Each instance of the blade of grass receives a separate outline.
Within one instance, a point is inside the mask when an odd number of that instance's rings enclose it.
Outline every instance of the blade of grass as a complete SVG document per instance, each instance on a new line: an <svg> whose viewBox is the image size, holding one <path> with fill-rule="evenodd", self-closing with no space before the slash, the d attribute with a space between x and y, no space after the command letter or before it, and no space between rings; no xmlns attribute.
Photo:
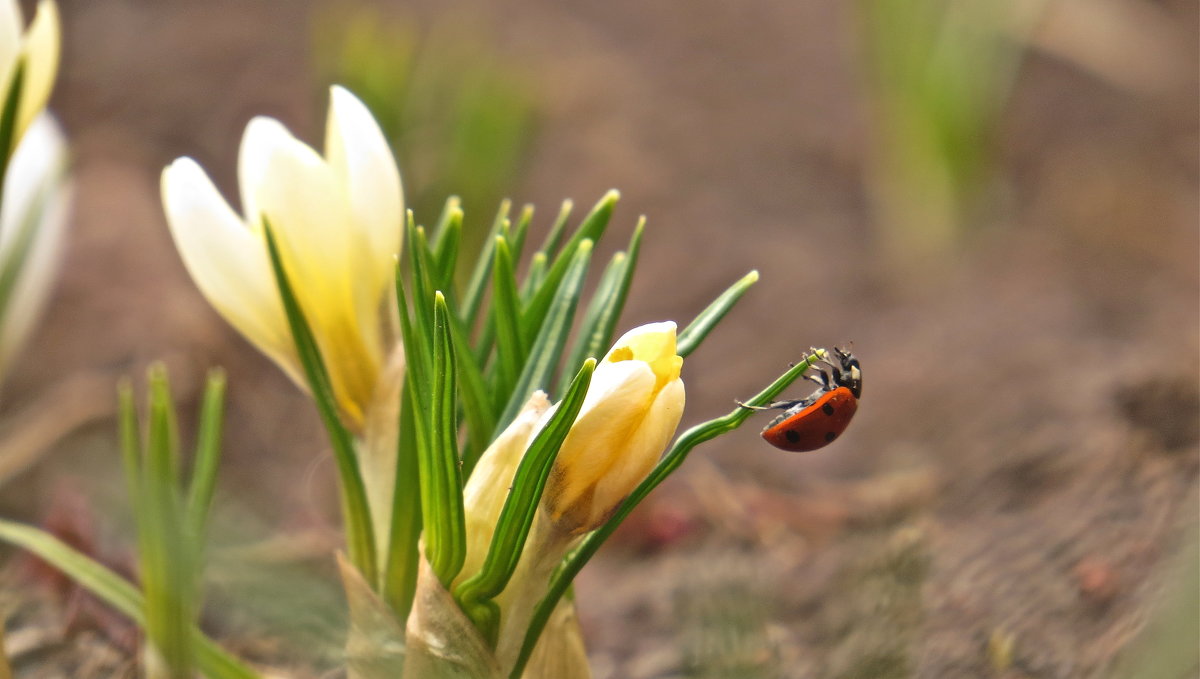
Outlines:
<svg viewBox="0 0 1200 679"><path fill-rule="evenodd" d="M190 529L188 534L199 544L207 532L207 523L213 497L220 454L223 420L222 415L226 382L224 371L214 370L209 373L200 413L195 456L190 480L189 493L185 512Z"/></svg>
<svg viewBox="0 0 1200 679"><path fill-rule="evenodd" d="M136 518L148 526L143 535L149 539L139 544L139 551L144 555L142 575L148 640L162 660L169 676L190 676L194 670L191 630L194 621L195 589L193 581L194 565L191 546L183 529L181 499L179 495L180 473L177 425L165 369L159 364L149 370L149 428L143 466L141 505L144 511Z"/></svg>
<svg viewBox="0 0 1200 679"><path fill-rule="evenodd" d="M426 552L433 570L447 588L462 567L466 551L465 519L457 442L456 415L457 411L455 359L448 324L449 309L441 292L436 292L434 303L434 348L432 398L429 410L429 445L427 458L420 460L422 511L425 521Z"/></svg>
<svg viewBox="0 0 1200 679"><path fill-rule="evenodd" d="M568 199L563 201L559 211L539 251L550 256L554 256L558 248L574 205L572 200Z"/></svg>
<svg viewBox="0 0 1200 679"><path fill-rule="evenodd" d="M132 584L103 565L82 554L50 534L36 528L0 518L0 539L27 550L61 571L70 578L143 628L146 624L144 598ZM196 651L197 664L201 672L211 679L260 679L260 675L224 651L197 629L193 627L190 632Z"/></svg>
<svg viewBox="0 0 1200 679"><path fill-rule="evenodd" d="M518 378L527 356L527 346L523 341L520 325L520 305L516 289L514 266L506 240L502 236L497 238L494 248L495 258L493 270L492 307L492 323L496 335L495 378L491 392L503 398L508 394Z"/></svg>
<svg viewBox="0 0 1200 679"><path fill-rule="evenodd" d="M686 357L698 347L712 330L750 288L757 282L759 275L757 271L751 271L736 282L725 291L694 319L679 335L677 341L677 351L680 356Z"/></svg>
<svg viewBox="0 0 1200 679"><path fill-rule="evenodd" d="M409 385L405 384L399 415L399 430L396 472L394 487L392 516L382 596L395 613L398 620L407 620L413 602L420 559L418 546L422 527L418 454L414 417L414 406Z"/></svg>
<svg viewBox="0 0 1200 679"><path fill-rule="evenodd" d="M637 505L676 469L680 466L694 448L698 445L737 428L756 411L740 406L726 415L703 423L689 429L679 437L649 475L620 506L615 514L603 525L584 539L578 548L571 553L552 577L547 595L537 605L529 626L516 664L510 675L510 679L519 679L545 625L558 602L580 571ZM807 370L820 356L816 352L796 364L746 403L751 406L765 406Z"/></svg>
<svg viewBox="0 0 1200 679"><path fill-rule="evenodd" d="M568 269L572 264L577 250L584 241L598 242L610 221L615 204L619 198L619 192L610 189L582 221L579 227L563 247L562 252L554 259L547 272L544 280L535 290L522 311L521 323L524 333L524 340L531 344L538 333L553 301L560 283L566 275Z"/></svg>
<svg viewBox="0 0 1200 679"><path fill-rule="evenodd" d="M480 253L463 297L463 303L459 311L461 320L470 328L474 326L474 321L478 317L494 259L493 252L496 236L500 234L507 221L507 215L511 207L511 200L505 199L501 204L488 235L483 242L483 248Z"/></svg>
<svg viewBox="0 0 1200 679"><path fill-rule="evenodd" d="M469 476L478 458L490 442L490 436L494 426L494 411L490 402L489 394L481 369L476 360L469 343L466 330L457 316L451 315L449 324L458 372L463 415L470 436L461 452L462 466L464 483Z"/></svg>
<svg viewBox="0 0 1200 679"><path fill-rule="evenodd" d="M338 472L343 517L346 523L348 550L351 561L369 583L378 582L376 549L364 484L354 448L352 437L340 420L331 381L313 334L296 297L283 265L277 241L270 223L264 217L264 228L271 265L299 357L304 369L309 387L330 440Z"/></svg>
<svg viewBox="0 0 1200 679"><path fill-rule="evenodd" d="M556 411L522 457L514 477L511 490L502 508L484 564L479 572L466 580L455 589L454 594L464 612L468 615L491 645L495 645L498 636L500 611L493 599L503 591L515 571L538 508L543 491L555 459L583 404L595 365L594 359L585 362L571 383Z"/></svg>
<svg viewBox="0 0 1200 679"><path fill-rule="evenodd" d="M584 239L576 248L570 266L563 277L529 353L530 358L526 363L493 433L493 439L510 423L533 391L549 384L554 368L558 365L567 340L578 301L581 294L592 251L592 241Z"/></svg>
<svg viewBox="0 0 1200 679"><path fill-rule="evenodd" d="M449 220L438 232L434 242L431 261L436 272L437 287L449 293L453 290L454 279L462 233L462 210L451 212Z"/></svg>

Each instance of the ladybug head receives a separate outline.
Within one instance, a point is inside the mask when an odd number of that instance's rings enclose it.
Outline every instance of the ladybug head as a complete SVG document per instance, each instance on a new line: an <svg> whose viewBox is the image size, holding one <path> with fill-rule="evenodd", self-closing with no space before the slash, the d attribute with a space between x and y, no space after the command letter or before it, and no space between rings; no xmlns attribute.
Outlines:
<svg viewBox="0 0 1200 679"><path fill-rule="evenodd" d="M856 399L861 398L862 386L862 375L860 365L856 357L848 351L834 346L833 351L838 365L833 369L835 383L850 390Z"/></svg>

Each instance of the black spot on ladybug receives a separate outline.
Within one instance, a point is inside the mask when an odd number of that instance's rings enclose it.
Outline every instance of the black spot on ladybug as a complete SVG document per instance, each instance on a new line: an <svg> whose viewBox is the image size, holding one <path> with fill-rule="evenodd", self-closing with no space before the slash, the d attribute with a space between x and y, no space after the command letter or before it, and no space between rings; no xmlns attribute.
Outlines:
<svg viewBox="0 0 1200 679"><path fill-rule="evenodd" d="M837 434L834 432L828 432L825 436L825 440L827 443L832 441L836 438Z"/></svg>
<svg viewBox="0 0 1200 679"><path fill-rule="evenodd" d="M798 433L794 430L789 429L785 433L785 438L790 442L794 443L798 442L800 437Z"/></svg>
<svg viewBox="0 0 1200 679"><path fill-rule="evenodd" d="M832 416L835 411L834 407L829 403L825 403L822 408L823 413L828 416Z"/></svg>

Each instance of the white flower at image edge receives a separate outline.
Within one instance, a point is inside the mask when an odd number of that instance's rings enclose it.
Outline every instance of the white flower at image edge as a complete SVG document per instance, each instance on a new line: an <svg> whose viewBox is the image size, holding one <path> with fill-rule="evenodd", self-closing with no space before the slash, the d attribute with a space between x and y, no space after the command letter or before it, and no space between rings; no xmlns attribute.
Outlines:
<svg viewBox="0 0 1200 679"><path fill-rule="evenodd" d="M22 13L16 0L0 0L0 102L9 94L18 60L24 59L25 67L13 138L14 142L21 139L23 133L45 106L51 92L58 67L60 47L60 24L57 6L49 0L40 1L29 29L24 28Z"/></svg>
<svg viewBox="0 0 1200 679"><path fill-rule="evenodd" d="M32 228L32 236L11 292L0 326L0 375L10 364L14 355L27 338L47 299L56 273L69 201L69 188L64 184L63 173L66 162L66 146L62 132L51 116L43 114L33 120L14 152L4 182L3 203L0 207L0 262L7 263L24 230Z"/></svg>
<svg viewBox="0 0 1200 679"><path fill-rule="evenodd" d="M682 415L685 402L684 383L679 379L683 358L677 355L675 322L664 322L645 325L629 331L618 340L597 366L580 412L561 448L548 481L543 500L551 519L562 530L575 535L598 527L651 471L674 434Z"/></svg>
<svg viewBox="0 0 1200 679"><path fill-rule="evenodd" d="M400 249L403 206L399 170L380 129L363 103L341 87L332 87L323 157L291 134L278 120L257 116L247 126L239 152L238 177L243 214L239 217L198 164L188 157L177 160L162 173L162 195L171 231L186 267L205 297L236 329L301 384L302 373L266 250L264 222L269 223L279 244L286 271L328 367L339 404L350 425L361 426L385 361L392 330L384 303L389 297L395 258Z"/></svg>

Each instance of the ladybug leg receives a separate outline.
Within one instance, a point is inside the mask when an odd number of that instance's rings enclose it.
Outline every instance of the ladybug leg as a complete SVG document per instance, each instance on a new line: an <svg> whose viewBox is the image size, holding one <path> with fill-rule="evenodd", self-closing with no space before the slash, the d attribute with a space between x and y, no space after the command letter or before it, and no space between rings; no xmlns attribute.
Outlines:
<svg viewBox="0 0 1200 679"><path fill-rule="evenodd" d="M787 401L777 401L765 406L753 406L740 401L735 400L735 402L739 407L750 410L761 411L777 409L785 409L790 408L799 403L804 399L799 400Z"/></svg>

